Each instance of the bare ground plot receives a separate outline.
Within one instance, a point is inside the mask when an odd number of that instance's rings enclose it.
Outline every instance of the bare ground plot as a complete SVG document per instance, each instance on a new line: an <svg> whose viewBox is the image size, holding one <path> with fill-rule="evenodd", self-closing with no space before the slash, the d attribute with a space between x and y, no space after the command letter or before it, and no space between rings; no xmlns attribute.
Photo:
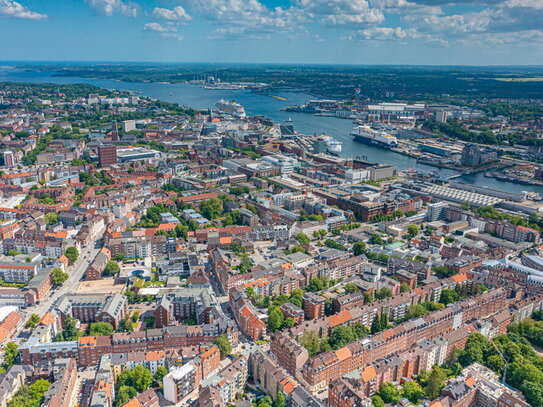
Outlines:
<svg viewBox="0 0 543 407"><path fill-rule="evenodd" d="M76 291L77 294L96 294L117 293L121 293L125 287L124 283L120 284L115 282L115 278L110 277L99 280L89 281L82 281L79 285Z"/></svg>

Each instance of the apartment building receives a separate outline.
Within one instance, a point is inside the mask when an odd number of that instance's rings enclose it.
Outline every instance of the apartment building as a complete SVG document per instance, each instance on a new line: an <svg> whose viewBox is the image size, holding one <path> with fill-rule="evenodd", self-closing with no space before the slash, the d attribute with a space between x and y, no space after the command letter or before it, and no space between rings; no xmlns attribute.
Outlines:
<svg viewBox="0 0 543 407"><path fill-rule="evenodd" d="M54 381L44 395L43 407L70 407L74 400L74 394L77 376L77 365L75 359L71 358L69 359L56 359L53 365L53 373Z"/></svg>
<svg viewBox="0 0 543 407"><path fill-rule="evenodd" d="M61 317L63 324L66 317L70 316L82 322L109 322L113 327L117 327L121 319L126 315L127 309L127 302L124 296L120 294L103 295L85 294L71 295L73 294L66 294L60 298L55 307L55 309Z"/></svg>
<svg viewBox="0 0 543 407"><path fill-rule="evenodd" d="M303 307L305 318L313 320L318 319L324 317L325 305L325 299L318 295L310 292L306 292L303 297Z"/></svg>
<svg viewBox="0 0 543 407"><path fill-rule="evenodd" d="M235 290L230 292L230 305L235 318L242 332L248 336L254 341L262 339L265 334L266 334L267 326L258 316L257 311L246 297L244 292Z"/></svg>
<svg viewBox="0 0 543 407"><path fill-rule="evenodd" d="M104 247L98 252L96 256L90 264L85 273L85 280L89 281L101 279L102 275L108 263L111 259L111 253L108 249Z"/></svg>
<svg viewBox="0 0 543 407"><path fill-rule="evenodd" d="M163 386L165 399L172 403L177 404L196 389L199 385L200 381L197 370L192 362L190 362L182 366L173 370L163 378Z"/></svg>

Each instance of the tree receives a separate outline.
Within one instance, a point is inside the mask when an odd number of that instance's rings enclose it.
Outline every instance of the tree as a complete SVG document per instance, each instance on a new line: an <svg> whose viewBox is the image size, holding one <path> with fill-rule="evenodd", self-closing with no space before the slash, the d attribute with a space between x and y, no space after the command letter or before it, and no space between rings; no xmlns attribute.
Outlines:
<svg viewBox="0 0 543 407"><path fill-rule="evenodd" d="M113 334L114 328L110 323L106 322L94 322L89 325L89 335L92 336L105 336Z"/></svg>
<svg viewBox="0 0 543 407"><path fill-rule="evenodd" d="M62 337L67 341L76 340L80 335L79 329L78 331L77 327L77 323L76 319L70 316L67 316L64 323L64 328L62 333Z"/></svg>
<svg viewBox="0 0 543 407"><path fill-rule="evenodd" d="M117 392L116 403L118 406L123 404L135 397L136 397L137 393L136 389L130 386L129 386L124 385L119 387Z"/></svg>
<svg viewBox="0 0 543 407"><path fill-rule="evenodd" d="M337 327L333 330L332 334L329 339L329 343L332 349L338 349L356 340L356 339L352 326L343 325Z"/></svg>
<svg viewBox="0 0 543 407"><path fill-rule="evenodd" d="M378 315L376 315L373 320L370 329L371 333L374 334L380 332L380 316Z"/></svg>
<svg viewBox="0 0 543 407"><path fill-rule="evenodd" d="M26 326L30 328L34 328L39 322L41 318L40 317L38 314L33 313L30 317L26 325Z"/></svg>
<svg viewBox="0 0 543 407"><path fill-rule="evenodd" d="M303 246L308 245L310 242L310 238L304 233L300 233L295 237L299 244Z"/></svg>
<svg viewBox="0 0 543 407"><path fill-rule="evenodd" d="M165 377L168 373L167 369L165 367L161 366L159 366L156 371L153 377L155 381L160 383L163 381L164 375Z"/></svg>
<svg viewBox="0 0 543 407"><path fill-rule="evenodd" d="M68 247L65 252L65 254L68 259L70 263L70 264L74 264L77 260L79 256L79 254L78 250L74 247Z"/></svg>
<svg viewBox="0 0 543 407"><path fill-rule="evenodd" d="M359 256L366 253L366 245L365 243L361 241L358 241L353 244L353 253L355 256Z"/></svg>
<svg viewBox="0 0 543 407"><path fill-rule="evenodd" d="M346 250L345 246L344 246L341 244L332 239L326 239L326 241L324 243L327 247L335 249L344 251Z"/></svg>
<svg viewBox="0 0 543 407"><path fill-rule="evenodd" d="M115 256L114 259L114 260L122 262L122 261L126 260L126 254L122 252L121 252Z"/></svg>
<svg viewBox="0 0 543 407"><path fill-rule="evenodd" d="M456 272L452 269L446 266L434 266L432 269L435 274L439 277L444 278L450 277L456 274Z"/></svg>
<svg viewBox="0 0 543 407"><path fill-rule="evenodd" d="M360 339L366 337L370 332L368 328L366 326L359 322L358 322L353 325L352 325L356 339Z"/></svg>
<svg viewBox="0 0 543 407"><path fill-rule="evenodd" d="M17 346L18 345L13 342L8 342L4 347L3 349L4 353L4 360L1 367L7 370L12 366L14 365L19 355L19 351Z"/></svg>
<svg viewBox="0 0 543 407"><path fill-rule="evenodd" d="M59 215L55 212L50 212L44 215L44 219L48 227L49 226L58 223L59 219Z"/></svg>
<svg viewBox="0 0 543 407"><path fill-rule="evenodd" d="M420 304L416 304L411 306L410 306L408 311L407 318L408 319L417 318L424 315L428 314L429 311L422 305Z"/></svg>
<svg viewBox="0 0 543 407"><path fill-rule="evenodd" d="M107 263L103 273L106 276L112 276L117 274L120 272L120 268L116 261L108 261L108 263Z"/></svg>
<svg viewBox="0 0 543 407"><path fill-rule="evenodd" d="M58 268L53 268L52 272L52 276L53 284L58 285L60 285L64 283L68 278L69 277L67 273L63 272L62 269Z"/></svg>
<svg viewBox="0 0 543 407"><path fill-rule="evenodd" d="M497 355L493 355L489 356L485 364L491 369L500 375L503 373L503 370L505 366L505 363L503 359L500 355L496 354Z"/></svg>
<svg viewBox="0 0 543 407"><path fill-rule="evenodd" d="M364 293L363 291L364 303L367 304L372 303L375 299L370 292L365 291Z"/></svg>
<svg viewBox="0 0 543 407"><path fill-rule="evenodd" d="M408 283L402 282L400 285L400 292L407 292L411 290L411 288Z"/></svg>
<svg viewBox="0 0 543 407"><path fill-rule="evenodd" d="M482 363L484 360L484 353L482 348L479 344L472 342L468 341L463 351L460 353L459 358L460 363L464 366L468 366L474 363Z"/></svg>
<svg viewBox="0 0 543 407"><path fill-rule="evenodd" d="M377 395L373 397L372 398L372 403L374 407L384 407L385 405L385 403L382 398L378 395Z"/></svg>
<svg viewBox="0 0 543 407"><path fill-rule="evenodd" d="M137 323L139 319L140 315L138 311L136 311L132 314L131 319L133 323Z"/></svg>
<svg viewBox="0 0 543 407"><path fill-rule="evenodd" d="M16 256L21 253L16 250L12 249L7 252L8 256Z"/></svg>
<svg viewBox="0 0 543 407"><path fill-rule="evenodd" d="M407 232L410 237L414 237L418 235L419 231L419 227L417 225L413 224L412 224L408 226L407 231Z"/></svg>
<svg viewBox="0 0 543 407"><path fill-rule="evenodd" d="M389 382L385 382L377 393L385 403L390 403L395 404L399 402L400 398L400 394L397 389L393 384Z"/></svg>
<svg viewBox="0 0 543 407"><path fill-rule="evenodd" d="M328 345L328 342L324 340L322 342L317 332L311 330L304 332L300 340L300 344L308 351L310 358L318 354L325 349L326 345Z"/></svg>
<svg viewBox="0 0 543 407"><path fill-rule="evenodd" d="M419 404L420 400L424 395L424 391L420 384L415 381L405 382L401 394L401 396L406 398L414 404Z"/></svg>
<svg viewBox="0 0 543 407"><path fill-rule="evenodd" d="M384 245L385 242L384 241L379 234L372 234L369 239L369 243L375 245L380 245L380 246Z"/></svg>
<svg viewBox="0 0 543 407"><path fill-rule="evenodd" d="M353 283L347 283L346 285L345 283L344 289L347 294L349 294L357 292L358 290L357 286Z"/></svg>
<svg viewBox="0 0 543 407"><path fill-rule="evenodd" d="M457 302L459 299L459 295L457 291L453 289L443 289L441 293L440 300L439 302L444 304L446 305Z"/></svg>
<svg viewBox="0 0 543 407"><path fill-rule="evenodd" d="M130 370L123 370L119 376L118 382L118 386L128 386L132 387L139 392L144 391L152 385L153 379L150 371L142 366L140 364L134 368Z"/></svg>
<svg viewBox="0 0 543 407"><path fill-rule="evenodd" d="M393 297L392 296L392 292L389 288L385 287L381 289L377 291L376 290L375 297L376 299L380 299Z"/></svg>
<svg viewBox="0 0 543 407"><path fill-rule="evenodd" d="M290 302L294 305L298 307L298 308L302 308L303 306L303 297L300 295L294 295L294 294L290 296L289 301Z"/></svg>
<svg viewBox="0 0 543 407"><path fill-rule="evenodd" d="M134 325L129 315L127 315L119 321L119 331L124 332L133 332L134 330Z"/></svg>
<svg viewBox="0 0 543 407"><path fill-rule="evenodd" d="M232 346L226 335L219 335L213 342L219 349L222 359L230 354L232 350Z"/></svg>
<svg viewBox="0 0 543 407"><path fill-rule="evenodd" d="M286 400L285 396L282 392L278 392L275 400L273 403L273 407L286 407Z"/></svg>
<svg viewBox="0 0 543 407"><path fill-rule="evenodd" d="M287 317L286 319L285 317L283 324L282 329L290 328L294 326L295 324L295 320L291 317Z"/></svg>
<svg viewBox="0 0 543 407"><path fill-rule="evenodd" d="M30 387L31 392L34 398L35 397L39 395L43 396L43 395L49 388L51 384L48 380L40 379L33 383Z"/></svg>
<svg viewBox="0 0 543 407"><path fill-rule="evenodd" d="M269 396L267 396L260 399L257 404L257 407L272 407L273 402L271 397Z"/></svg>
<svg viewBox="0 0 543 407"><path fill-rule="evenodd" d="M437 366L435 366L429 376L427 381L423 388L428 398L432 400L439 396L447 378L447 374L445 370Z"/></svg>
<svg viewBox="0 0 543 407"><path fill-rule="evenodd" d="M326 288L324 282L324 281L317 277L316 277L312 279L311 278L309 287L310 291L315 291L313 292L320 291L321 291Z"/></svg>
<svg viewBox="0 0 543 407"><path fill-rule="evenodd" d="M218 217L222 214L223 210L223 205L222 201L218 198L215 197L201 202L199 206L200 211L203 217L208 218L206 219L212 220Z"/></svg>
<svg viewBox="0 0 543 407"><path fill-rule="evenodd" d="M543 406L543 383L537 383L529 381L525 381L523 384L523 393L530 405L535 406Z"/></svg>
<svg viewBox="0 0 543 407"><path fill-rule="evenodd" d="M282 312L278 309L274 309L269 313L268 322L268 327L271 331L275 331L281 329L283 325L284 321L284 316Z"/></svg>

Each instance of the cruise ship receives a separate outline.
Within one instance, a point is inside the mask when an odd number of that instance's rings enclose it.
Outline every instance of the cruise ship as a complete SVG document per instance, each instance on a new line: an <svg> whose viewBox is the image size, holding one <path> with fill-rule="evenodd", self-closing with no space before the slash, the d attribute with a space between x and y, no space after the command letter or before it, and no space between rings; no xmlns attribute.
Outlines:
<svg viewBox="0 0 543 407"><path fill-rule="evenodd" d="M313 144L315 149L321 151L326 150L328 153L336 155L342 152L342 142L341 142L334 138L323 134L319 136L315 139ZM319 144L323 146L323 148L319 148Z"/></svg>
<svg viewBox="0 0 543 407"><path fill-rule="evenodd" d="M246 114L245 110L243 106L233 101L231 102L224 100L219 100L215 105L216 110L221 113L225 113L238 118L245 118Z"/></svg>
<svg viewBox="0 0 543 407"><path fill-rule="evenodd" d="M354 140L363 143L367 144L374 145L384 148L391 148L397 146L397 138L383 131L375 130L368 126L356 126L351 133L352 136L354 136Z"/></svg>

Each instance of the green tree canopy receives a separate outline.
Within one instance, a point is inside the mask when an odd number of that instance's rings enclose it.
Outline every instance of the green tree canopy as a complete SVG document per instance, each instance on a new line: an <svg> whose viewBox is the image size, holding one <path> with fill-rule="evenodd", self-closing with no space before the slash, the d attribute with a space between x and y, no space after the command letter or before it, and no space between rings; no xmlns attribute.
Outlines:
<svg viewBox="0 0 543 407"><path fill-rule="evenodd" d="M232 350L232 346L226 335L220 335L215 339L213 343L218 347L222 357L224 358L230 354Z"/></svg>
<svg viewBox="0 0 543 407"><path fill-rule="evenodd" d="M106 322L94 322L89 325L89 335L92 336L105 336L110 335L114 332L114 328L110 323Z"/></svg>
<svg viewBox="0 0 543 407"><path fill-rule="evenodd" d="M396 387L392 383L386 382L385 382L377 393L385 403L390 403L394 404L398 403L401 397L399 392Z"/></svg>
<svg viewBox="0 0 543 407"><path fill-rule="evenodd" d="M62 269L58 268L53 268L52 272L52 276L53 282L56 285L60 285L64 283L68 278L69 277L67 273L63 272Z"/></svg>
<svg viewBox="0 0 543 407"><path fill-rule="evenodd" d="M68 259L70 263L70 264L74 264L77 260L79 256L79 254L78 250L74 247L68 247L65 252L65 254Z"/></svg>
<svg viewBox="0 0 543 407"><path fill-rule="evenodd" d="M117 262L113 261L108 261L108 263L107 263L103 273L106 276L112 276L117 274L120 272L120 268Z"/></svg>
<svg viewBox="0 0 543 407"><path fill-rule="evenodd" d="M366 245L365 243L361 241L358 241L353 244L353 253L355 256L359 256L366 253Z"/></svg>

